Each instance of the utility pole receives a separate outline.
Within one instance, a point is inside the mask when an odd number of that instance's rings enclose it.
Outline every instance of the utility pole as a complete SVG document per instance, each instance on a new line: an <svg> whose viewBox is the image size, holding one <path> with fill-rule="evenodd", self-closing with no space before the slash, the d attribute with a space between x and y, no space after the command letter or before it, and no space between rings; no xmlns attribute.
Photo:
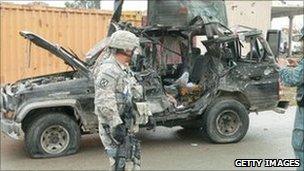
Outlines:
<svg viewBox="0 0 304 171"><path fill-rule="evenodd" d="M289 25L288 40L288 52L287 57L290 57L292 54L292 48L291 50L292 46L292 41L293 27L293 20L294 16L290 15L292 16L287 17L289 18Z"/></svg>

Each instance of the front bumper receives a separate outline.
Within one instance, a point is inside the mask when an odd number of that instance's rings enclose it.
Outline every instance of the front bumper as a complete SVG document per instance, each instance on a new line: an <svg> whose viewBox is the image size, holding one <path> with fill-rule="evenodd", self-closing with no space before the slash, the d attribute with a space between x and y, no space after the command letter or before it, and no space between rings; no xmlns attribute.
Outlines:
<svg viewBox="0 0 304 171"><path fill-rule="evenodd" d="M21 123L18 123L11 120L9 120L3 117L3 114L1 117L1 131L10 137L17 140L23 140L24 138L24 133L21 127Z"/></svg>
<svg viewBox="0 0 304 171"><path fill-rule="evenodd" d="M21 127L21 123L18 123L13 120L6 117L5 118L5 114L8 114L8 112L13 111L14 105L15 104L12 96L7 92L11 92L10 87L8 86L0 87L0 88L0 106L1 124L1 132L5 133L5 134L14 139L20 140L24 139L24 133Z"/></svg>

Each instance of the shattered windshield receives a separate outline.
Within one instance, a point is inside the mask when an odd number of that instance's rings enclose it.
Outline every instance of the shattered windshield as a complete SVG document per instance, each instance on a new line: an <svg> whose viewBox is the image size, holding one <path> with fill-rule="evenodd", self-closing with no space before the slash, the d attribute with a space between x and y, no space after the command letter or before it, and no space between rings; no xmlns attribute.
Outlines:
<svg viewBox="0 0 304 171"><path fill-rule="evenodd" d="M153 1L148 1L148 15L149 25L153 25L176 26L185 26L189 25L190 21L197 16L203 18L206 23L213 22L219 22L224 25L228 25L227 20L226 9L224 1L217 1L195 0L173 0L169 1L165 0L155 0Z"/></svg>
<svg viewBox="0 0 304 171"><path fill-rule="evenodd" d="M199 16L200 16L206 20L204 21L211 22L219 22L225 25L227 25L226 12L225 8L224 1L200 1L187 1L185 2L184 2L189 9L188 17L188 21L192 20L194 17Z"/></svg>

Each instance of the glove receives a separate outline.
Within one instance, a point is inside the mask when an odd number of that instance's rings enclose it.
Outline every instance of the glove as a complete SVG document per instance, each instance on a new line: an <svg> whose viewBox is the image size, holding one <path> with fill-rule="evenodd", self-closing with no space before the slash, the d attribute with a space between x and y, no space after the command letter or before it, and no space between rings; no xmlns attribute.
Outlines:
<svg viewBox="0 0 304 171"><path fill-rule="evenodd" d="M119 125L117 125L114 130L113 133L113 138L120 143L123 143L124 141L124 139L127 135L127 130L125 126L126 125L121 124Z"/></svg>
<svg viewBox="0 0 304 171"><path fill-rule="evenodd" d="M146 129L149 130L154 130L156 126L156 122L153 116L149 116L148 121L148 123L146 125Z"/></svg>

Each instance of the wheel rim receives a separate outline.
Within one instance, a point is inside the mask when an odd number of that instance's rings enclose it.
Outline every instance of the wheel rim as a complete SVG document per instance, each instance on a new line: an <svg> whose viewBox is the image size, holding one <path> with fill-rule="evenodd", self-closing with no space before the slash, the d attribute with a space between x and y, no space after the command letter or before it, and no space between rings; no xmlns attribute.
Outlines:
<svg viewBox="0 0 304 171"><path fill-rule="evenodd" d="M241 125L241 121L240 118L236 112L231 110L226 110L222 112L221 112L216 119L216 126L219 133L225 136L229 136L235 134L239 129Z"/></svg>
<svg viewBox="0 0 304 171"><path fill-rule="evenodd" d="M65 150L67 147L69 143L70 139L68 131L62 126L60 125L54 125L45 129L42 134L40 142L42 147L45 152L52 154L58 154Z"/></svg>

